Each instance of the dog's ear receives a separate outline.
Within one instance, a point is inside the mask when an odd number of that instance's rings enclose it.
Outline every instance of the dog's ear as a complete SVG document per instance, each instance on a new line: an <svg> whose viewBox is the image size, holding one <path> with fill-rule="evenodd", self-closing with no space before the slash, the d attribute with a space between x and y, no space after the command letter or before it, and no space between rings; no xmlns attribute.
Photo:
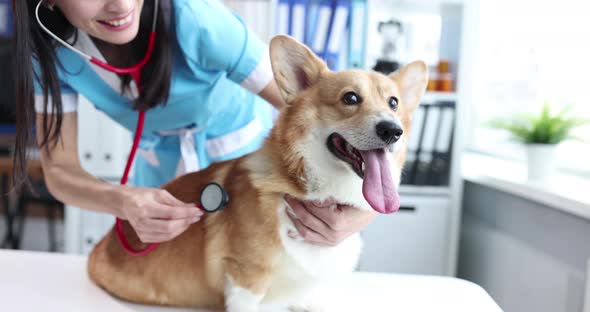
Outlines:
<svg viewBox="0 0 590 312"><path fill-rule="evenodd" d="M390 78L394 80L400 88L401 103L404 107L413 113L418 106L421 98L425 91L428 83L428 69L426 64L421 61L415 61L405 66L399 70L391 74Z"/></svg>
<svg viewBox="0 0 590 312"><path fill-rule="evenodd" d="M321 72L328 70L324 62L317 57L311 50L291 37L284 35L280 35L273 37L270 43L270 57L274 76L283 97L285 101L289 104L294 100L298 93L316 83L320 76Z"/></svg>

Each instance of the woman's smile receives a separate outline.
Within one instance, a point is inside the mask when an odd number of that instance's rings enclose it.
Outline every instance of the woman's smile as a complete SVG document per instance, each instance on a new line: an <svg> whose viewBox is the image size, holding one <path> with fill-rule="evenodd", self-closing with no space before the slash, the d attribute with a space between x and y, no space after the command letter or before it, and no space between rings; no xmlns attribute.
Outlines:
<svg viewBox="0 0 590 312"><path fill-rule="evenodd" d="M134 15L135 10L133 10L130 12L125 16L121 18L115 18L107 20L98 20L99 23L109 30L114 31L121 31L126 29L132 25L135 17L135 13Z"/></svg>

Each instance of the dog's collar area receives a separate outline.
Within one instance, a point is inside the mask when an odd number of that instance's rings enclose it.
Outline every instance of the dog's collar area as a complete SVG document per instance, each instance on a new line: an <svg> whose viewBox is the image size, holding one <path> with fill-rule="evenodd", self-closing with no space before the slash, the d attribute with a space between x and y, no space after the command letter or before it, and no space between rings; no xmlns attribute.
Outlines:
<svg viewBox="0 0 590 312"><path fill-rule="evenodd" d="M214 212L222 210L226 207L229 201L229 195L219 184L215 183L208 183L202 190L200 196L200 208L207 212Z"/></svg>

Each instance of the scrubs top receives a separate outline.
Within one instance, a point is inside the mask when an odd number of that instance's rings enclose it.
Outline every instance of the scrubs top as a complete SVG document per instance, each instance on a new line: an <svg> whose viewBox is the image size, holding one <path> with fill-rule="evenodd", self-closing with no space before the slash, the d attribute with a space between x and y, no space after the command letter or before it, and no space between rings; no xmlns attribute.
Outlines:
<svg viewBox="0 0 590 312"><path fill-rule="evenodd" d="M274 107L256 95L273 79L268 56L268 47L247 28L243 21L217 0L172 0L170 26L173 59L172 78L169 100L165 106L158 106L146 112L145 124L136 160L132 184L138 186L157 187L179 175L204 168L215 162L235 158L254 151L261 146L272 125ZM59 47L56 54L64 67L56 66L60 79L64 113L76 111L78 95L83 95L98 109L123 126L133 132L137 122L138 112L133 110L131 100L137 96L137 88L132 81L130 91L121 94L118 76L91 63L65 47ZM98 59L105 60L88 35L79 30L75 47ZM38 81L36 81L36 110L43 113L43 96ZM38 64L34 67L38 71Z"/></svg>

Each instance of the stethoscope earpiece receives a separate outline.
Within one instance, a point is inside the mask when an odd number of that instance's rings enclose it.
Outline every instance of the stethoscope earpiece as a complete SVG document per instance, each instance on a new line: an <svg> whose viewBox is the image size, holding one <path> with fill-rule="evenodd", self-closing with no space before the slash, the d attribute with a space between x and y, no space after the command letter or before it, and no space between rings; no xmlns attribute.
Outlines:
<svg viewBox="0 0 590 312"><path fill-rule="evenodd" d="M206 185L201 192L200 196L200 200L201 208L208 212L214 212L222 210L226 207L229 201L229 196L227 192L218 184L213 182Z"/></svg>

